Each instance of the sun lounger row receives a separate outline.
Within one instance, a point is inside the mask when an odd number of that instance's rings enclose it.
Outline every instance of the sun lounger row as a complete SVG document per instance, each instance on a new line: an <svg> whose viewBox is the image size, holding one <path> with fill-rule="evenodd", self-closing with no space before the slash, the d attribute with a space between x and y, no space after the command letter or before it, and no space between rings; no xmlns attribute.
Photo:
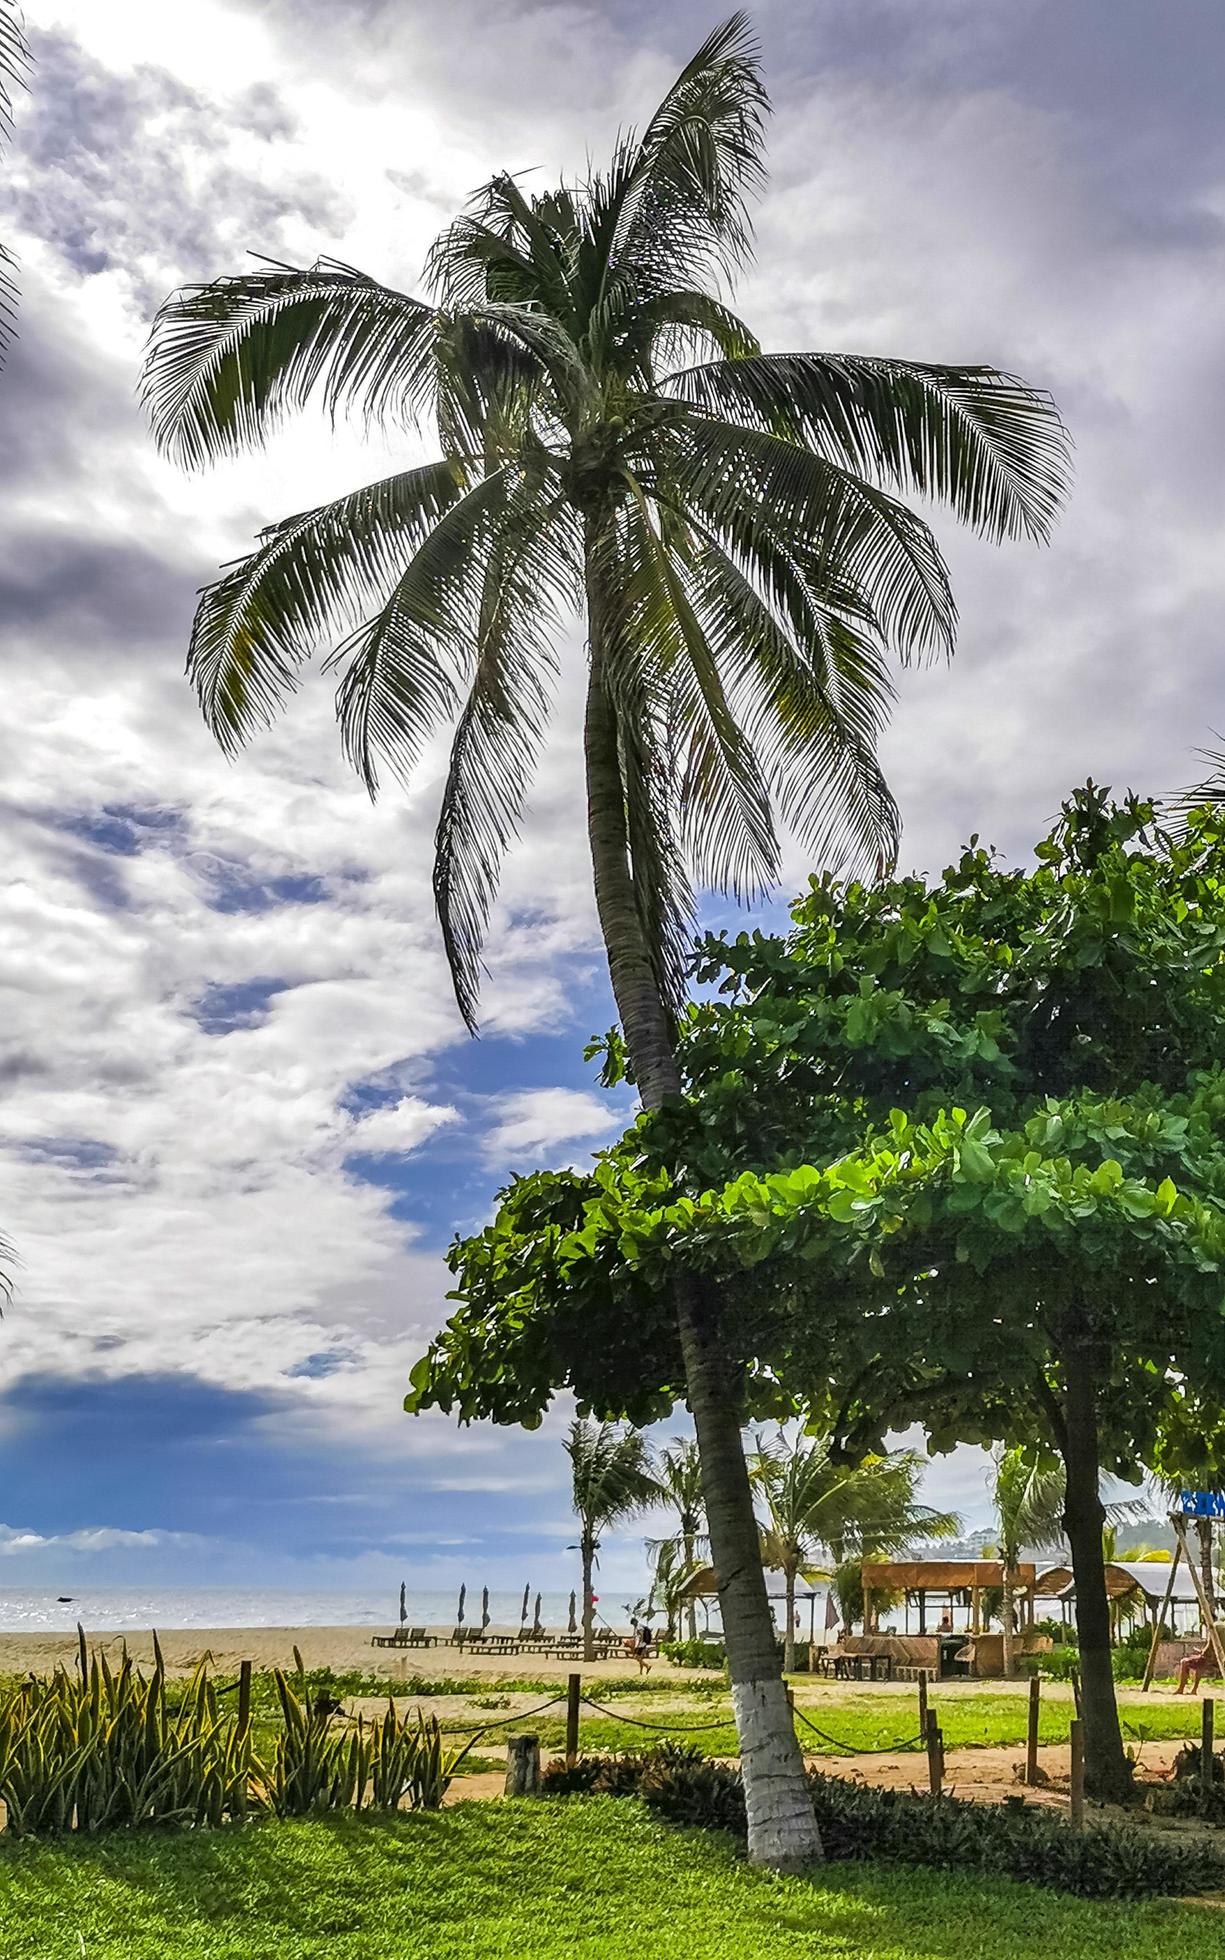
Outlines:
<svg viewBox="0 0 1225 1960"><path fill-rule="evenodd" d="M371 1646L392 1649L426 1648L443 1645L459 1648L480 1648L485 1651L511 1655L525 1652L546 1655L578 1655L582 1648L582 1636L578 1634L553 1634L544 1629L538 1634L530 1631L513 1634L457 1626L447 1641L421 1627L404 1626L389 1634L372 1636ZM597 1653L617 1650L624 1646L626 1636L603 1628L596 1636Z"/></svg>

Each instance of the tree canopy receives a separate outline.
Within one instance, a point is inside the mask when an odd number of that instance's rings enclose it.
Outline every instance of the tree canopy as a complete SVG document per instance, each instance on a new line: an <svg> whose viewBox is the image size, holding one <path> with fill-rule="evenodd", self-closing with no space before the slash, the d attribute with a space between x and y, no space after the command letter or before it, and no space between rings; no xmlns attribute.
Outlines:
<svg viewBox="0 0 1225 1960"><path fill-rule="evenodd" d="M642 1120L587 1173L537 1173L511 1184L487 1230L451 1248L460 1308L414 1374L412 1400L506 1421L537 1421L555 1388L569 1386L594 1409L643 1421L665 1413L679 1394L680 1358L660 1288L679 1263L711 1275L729 1297L725 1332L743 1367L746 1416L815 1411L851 1449L879 1448L886 1428L922 1416L936 1445L1049 1435L1051 1325L1073 1303L1096 1303L1112 1356L1100 1389L1106 1463L1129 1476L1164 1443L1193 1472L1198 1414L1171 1407L1170 1385L1225 1379L1220 1261L1225 1250L1225 1083L1218 1065L1225 1025L1225 830L1218 814L1201 810L1179 839L1160 831L1153 808L1130 798L1117 806L1091 786L1072 799L1030 870L1007 869L975 841L939 880L903 879L870 886L817 879L795 908L792 934L707 941L698 972L724 991L689 1011L681 1049L688 1099Z"/></svg>

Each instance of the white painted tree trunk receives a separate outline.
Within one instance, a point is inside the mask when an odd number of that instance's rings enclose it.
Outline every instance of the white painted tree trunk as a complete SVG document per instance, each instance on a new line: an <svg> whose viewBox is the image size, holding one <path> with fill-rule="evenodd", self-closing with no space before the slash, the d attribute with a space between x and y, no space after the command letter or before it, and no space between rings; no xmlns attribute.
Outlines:
<svg viewBox="0 0 1225 1960"><path fill-rule="evenodd" d="M777 1674L731 1684L731 1696L741 1751L748 1818L749 1861L780 1871L802 1871L823 1856L810 1800L804 1782L796 1782L795 1761L798 1750L784 1684Z"/></svg>

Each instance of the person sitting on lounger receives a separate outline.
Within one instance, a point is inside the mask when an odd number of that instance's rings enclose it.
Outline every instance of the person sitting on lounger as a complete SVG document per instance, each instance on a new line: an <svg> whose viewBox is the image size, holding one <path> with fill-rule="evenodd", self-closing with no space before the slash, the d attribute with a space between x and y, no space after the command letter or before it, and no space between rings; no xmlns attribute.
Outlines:
<svg viewBox="0 0 1225 1960"><path fill-rule="evenodd" d="M1192 1680L1193 1692L1197 1694L1202 1678L1220 1673L1216 1653L1211 1637L1206 1636L1202 1648L1182 1658L1178 1664L1175 1694L1182 1695L1188 1678ZM1225 1619L1215 1623L1215 1631L1219 1641L1225 1644Z"/></svg>

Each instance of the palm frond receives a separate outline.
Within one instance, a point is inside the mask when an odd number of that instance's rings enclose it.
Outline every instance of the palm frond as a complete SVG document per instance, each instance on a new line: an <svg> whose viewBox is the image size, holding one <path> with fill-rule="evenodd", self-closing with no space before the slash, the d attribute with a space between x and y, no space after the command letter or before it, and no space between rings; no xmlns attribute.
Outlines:
<svg viewBox="0 0 1225 1960"><path fill-rule="evenodd" d="M739 428L694 414L679 428L669 472L678 506L694 505L718 531L732 535L748 509L756 525L803 556L810 573L820 581L828 574L861 596L888 642L904 660L936 651L952 652L957 614L947 567L931 529L915 513L882 490L799 445L762 431Z"/></svg>
<svg viewBox="0 0 1225 1960"><path fill-rule="evenodd" d="M683 570L651 523L643 500L628 520L623 548L632 561L631 587L636 597L630 625L637 647L661 676L683 761L679 790L682 834L689 859L708 883L748 900L766 890L778 875L778 852L766 783L753 747L730 708L718 664L693 605Z"/></svg>
<svg viewBox="0 0 1225 1960"><path fill-rule="evenodd" d="M1207 765L1207 773L1196 782L1163 798L1161 802L1162 814L1176 836L1184 836L1193 813L1207 806L1220 806L1225 803L1225 749L1207 748L1196 752L1197 760Z"/></svg>
<svg viewBox="0 0 1225 1960"><path fill-rule="evenodd" d="M641 1432L611 1424L575 1420L568 1433L565 1446L571 1461L573 1502L576 1513L593 1535L633 1517L659 1500L651 1450Z"/></svg>
<svg viewBox="0 0 1225 1960"><path fill-rule="evenodd" d="M885 485L946 501L964 523L996 539L1023 536L1045 541L1066 496L1070 480L1070 439L1050 395L987 366L953 367L869 356L793 353L726 359L676 374L665 384L668 391L711 412L802 443L841 467Z"/></svg>
<svg viewBox="0 0 1225 1960"><path fill-rule="evenodd" d="M413 425L432 396L435 314L428 306L337 262L322 259L306 270L272 265L234 278L184 288L172 295L154 319L140 390L158 445L186 467L198 467L263 442L290 411L301 409L317 389L330 416L354 407L372 421L388 419Z"/></svg>
<svg viewBox="0 0 1225 1960"><path fill-rule="evenodd" d="M18 90L26 86L31 57L21 12L15 0L0 0L0 144L12 136L14 98ZM17 261L10 249L0 242L0 368L15 331L17 293L16 274Z"/></svg>
<svg viewBox="0 0 1225 1960"><path fill-rule="evenodd" d="M620 360L626 371L638 377L644 386L654 389L659 371L671 368L703 344L712 345L728 359L744 358L759 351L757 340L745 323L731 310L709 294L694 290L665 291L626 310L623 320L618 318L621 308L614 306L603 328L610 343L619 335Z"/></svg>
<svg viewBox="0 0 1225 1960"><path fill-rule="evenodd" d="M12 1300L13 1286L13 1270L19 1262L15 1246L0 1232L0 1309Z"/></svg>
<svg viewBox="0 0 1225 1960"><path fill-rule="evenodd" d="M820 863L878 873L896 858L900 827L897 809L876 759L876 744L893 691L878 648L850 617L814 603L793 563L793 600L804 631L801 635L716 540L708 538L693 567L694 595L721 670L728 675L731 702L762 762L778 812Z"/></svg>
<svg viewBox="0 0 1225 1960"><path fill-rule="evenodd" d="M659 284L697 281L704 276L730 274L751 255L752 230L748 202L764 182L764 124L770 106L761 78L758 46L745 14L736 13L714 30L672 85L637 141L631 135L620 145L608 179L591 185L593 221L610 269L629 262L641 279Z"/></svg>
<svg viewBox="0 0 1225 1960"><path fill-rule="evenodd" d="M1046 1550L1057 1549L1064 1542L1063 1515L1066 1498L1066 1480L1062 1464L1019 1447L999 1448L995 1452L992 1492L999 1528L1001 1556L1010 1564L1016 1564L1023 1549Z"/></svg>
<svg viewBox="0 0 1225 1960"><path fill-rule="evenodd" d="M260 547L204 590L197 607L188 656L188 672L195 686L207 726L227 753L234 754L255 731L269 724L297 683L297 672L329 629L343 621L351 628L399 581L405 560L461 494L455 471L449 463L439 462L377 482L329 504L285 520L262 533Z"/></svg>
<svg viewBox="0 0 1225 1960"><path fill-rule="evenodd" d="M555 665L552 638L561 608L573 597L575 550L564 499L530 485L508 494L485 560L475 631L475 672L455 732L435 840L434 895L457 1001L468 1027L474 1029L481 943L496 893L502 859L517 831L520 809L544 736Z"/></svg>

